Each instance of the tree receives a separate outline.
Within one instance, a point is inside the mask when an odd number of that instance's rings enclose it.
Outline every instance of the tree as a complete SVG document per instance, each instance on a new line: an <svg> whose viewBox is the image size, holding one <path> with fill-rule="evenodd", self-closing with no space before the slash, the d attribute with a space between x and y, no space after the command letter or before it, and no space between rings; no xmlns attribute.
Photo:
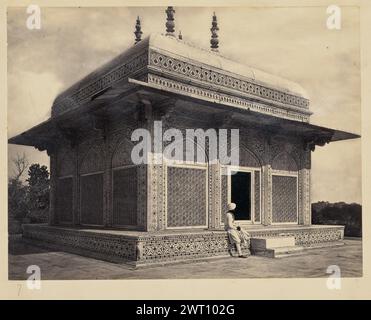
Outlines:
<svg viewBox="0 0 371 320"><path fill-rule="evenodd" d="M8 184L8 227L9 233L19 233L21 230L20 224L23 220L29 213L28 202L28 196L27 187L22 183L21 177L28 166L28 160L24 152L22 155L18 154L12 160L13 165L14 167L12 176L9 177Z"/></svg>
<svg viewBox="0 0 371 320"><path fill-rule="evenodd" d="M29 164L29 162L24 152L22 155L21 155L17 153L16 157L13 158L12 161L14 167L13 172L13 176L10 178L16 180L20 180L20 178L23 174L24 172L27 168Z"/></svg>
<svg viewBox="0 0 371 320"><path fill-rule="evenodd" d="M49 207L49 190L50 186L49 173L45 165L41 166L38 164L32 164L28 170L28 179L26 180L28 183L28 199L30 211L29 216L32 222L44 222L47 218L47 214Z"/></svg>

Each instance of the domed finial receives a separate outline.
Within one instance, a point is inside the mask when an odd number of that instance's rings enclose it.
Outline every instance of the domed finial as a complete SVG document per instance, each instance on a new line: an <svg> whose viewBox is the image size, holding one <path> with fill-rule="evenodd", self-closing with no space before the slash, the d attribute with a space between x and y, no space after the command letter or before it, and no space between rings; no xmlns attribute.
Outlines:
<svg viewBox="0 0 371 320"><path fill-rule="evenodd" d="M214 51L218 51L219 43L218 36L217 32L219 29L217 25L217 18L214 11L212 22L211 33L212 33L210 42L211 44L211 50Z"/></svg>
<svg viewBox="0 0 371 320"><path fill-rule="evenodd" d="M167 16L166 29L166 35L173 36L174 36L174 29L175 25L174 20L174 15L175 11L172 6L168 6L165 12L166 12Z"/></svg>
<svg viewBox="0 0 371 320"><path fill-rule="evenodd" d="M182 31L179 31L179 35L178 36L179 40L182 40L183 38L181 32Z"/></svg>
<svg viewBox="0 0 371 320"><path fill-rule="evenodd" d="M135 44L139 42L140 40L141 42L141 36L143 32L141 30L141 22L139 17L138 15L136 22L135 28L135 32L134 33L136 37L135 40Z"/></svg>

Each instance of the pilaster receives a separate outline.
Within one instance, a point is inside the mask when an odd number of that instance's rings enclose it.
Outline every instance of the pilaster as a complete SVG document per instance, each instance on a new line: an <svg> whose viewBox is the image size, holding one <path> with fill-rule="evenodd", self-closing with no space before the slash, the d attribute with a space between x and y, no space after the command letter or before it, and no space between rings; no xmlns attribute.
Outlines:
<svg viewBox="0 0 371 320"><path fill-rule="evenodd" d="M219 160L215 163L210 163L208 166L208 211L209 215L208 228L211 229L219 229L222 227L221 224L221 168Z"/></svg>
<svg viewBox="0 0 371 320"><path fill-rule="evenodd" d="M272 172L271 165L267 164L262 166L262 224L267 226L272 224Z"/></svg>

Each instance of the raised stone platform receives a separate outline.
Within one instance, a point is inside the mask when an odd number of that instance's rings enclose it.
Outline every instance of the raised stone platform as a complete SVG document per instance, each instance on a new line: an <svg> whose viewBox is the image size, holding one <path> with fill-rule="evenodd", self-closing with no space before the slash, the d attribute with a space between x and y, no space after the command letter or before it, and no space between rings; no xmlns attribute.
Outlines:
<svg viewBox="0 0 371 320"><path fill-rule="evenodd" d="M149 233L136 231L108 230L57 227L40 224L36 225L23 225L23 241L49 248L73 253L113 262L130 264L135 267L151 266L161 264L202 260L229 256L228 250L230 246L227 235L225 231L196 230L176 230ZM344 226L287 226L281 227L275 226L269 227L255 226L246 229L253 238L286 237L294 237L296 245L306 248L339 244L343 240ZM249 254L250 242L242 248L245 253Z"/></svg>

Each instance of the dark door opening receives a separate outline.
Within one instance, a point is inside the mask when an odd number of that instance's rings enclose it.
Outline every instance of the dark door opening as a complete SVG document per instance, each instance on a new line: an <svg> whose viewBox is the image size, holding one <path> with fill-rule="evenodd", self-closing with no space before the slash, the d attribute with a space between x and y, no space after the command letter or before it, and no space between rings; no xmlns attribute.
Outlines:
<svg viewBox="0 0 371 320"><path fill-rule="evenodd" d="M235 220L251 220L251 173L238 171L239 172L232 172L231 177L231 202L236 203L236 208L234 212Z"/></svg>

